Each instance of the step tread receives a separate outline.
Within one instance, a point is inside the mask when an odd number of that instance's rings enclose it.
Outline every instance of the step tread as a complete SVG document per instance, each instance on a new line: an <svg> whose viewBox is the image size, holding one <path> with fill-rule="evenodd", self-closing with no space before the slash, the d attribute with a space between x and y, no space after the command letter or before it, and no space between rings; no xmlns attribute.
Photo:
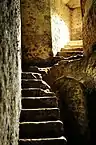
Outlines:
<svg viewBox="0 0 96 145"><path fill-rule="evenodd" d="M56 96L50 96L52 97L46 96L42 96L44 97L22 97L22 101L23 99L27 100L25 99L33 100L37 99L36 100L46 99L50 99L57 98Z"/></svg>
<svg viewBox="0 0 96 145"><path fill-rule="evenodd" d="M36 81L44 82L46 82L40 79L23 79L21 80L28 81L35 81L38 82Z"/></svg>
<svg viewBox="0 0 96 145"><path fill-rule="evenodd" d="M38 88L22 88L22 90L42 90L44 89Z"/></svg>
<svg viewBox="0 0 96 145"><path fill-rule="evenodd" d="M48 90L48 91L41 88L21 88L21 90L30 90L37 91L35 90L40 91L42 91L43 92L55 94L55 93Z"/></svg>
<svg viewBox="0 0 96 145"><path fill-rule="evenodd" d="M49 138L35 139L23 139L19 140L19 145L47 145L51 144L56 145L66 145L67 141L66 138L62 137L58 138L59 137L55 138Z"/></svg>
<svg viewBox="0 0 96 145"><path fill-rule="evenodd" d="M47 93L56 95L55 94L55 93L50 91L47 89L45 90L41 88L23 88L20 90L31 91L41 91Z"/></svg>
<svg viewBox="0 0 96 145"><path fill-rule="evenodd" d="M74 52L79 53L83 53L83 50L78 51L80 50L73 50L75 49L71 50L70 49L68 50L65 49L60 52L63 53L61 52L70 53L76 53Z"/></svg>
<svg viewBox="0 0 96 145"><path fill-rule="evenodd" d="M41 76L41 74L40 73L32 72L23 72L20 74L36 74Z"/></svg>
<svg viewBox="0 0 96 145"><path fill-rule="evenodd" d="M19 141L26 141L24 142L29 141L40 141L45 140L43 141L50 140L58 140L65 139L63 140L67 141L65 137L63 136L55 138L43 138L31 139L19 139Z"/></svg>
<svg viewBox="0 0 96 145"><path fill-rule="evenodd" d="M63 124L62 121L58 120L54 121L41 121L33 122L35 121L31 122L20 122L20 124L46 124L55 123L59 123Z"/></svg>
<svg viewBox="0 0 96 145"><path fill-rule="evenodd" d="M39 111L52 110L59 110L59 108L38 108L36 109L21 109L21 111Z"/></svg>

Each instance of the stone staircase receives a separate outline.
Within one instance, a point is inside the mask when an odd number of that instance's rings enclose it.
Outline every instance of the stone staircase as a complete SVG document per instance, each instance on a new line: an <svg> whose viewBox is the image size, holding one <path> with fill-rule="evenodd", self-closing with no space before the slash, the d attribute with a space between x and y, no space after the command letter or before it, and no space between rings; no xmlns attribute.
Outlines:
<svg viewBox="0 0 96 145"><path fill-rule="evenodd" d="M21 113L20 120L19 145L47 145L51 144L58 145L64 145L66 144L66 140L64 136L63 135L64 133L63 124L60 120L60 112L58 107L58 103L55 95L51 90L50 86L45 82L42 79L42 72L38 71L37 68L32 68L31 67L30 72L23 72L22 75L22 108Z"/></svg>
<svg viewBox="0 0 96 145"><path fill-rule="evenodd" d="M67 43L68 44L63 47L65 48L61 48L60 52L57 53L57 56L63 56L65 58L70 58L70 57L74 59L81 58L82 58L84 54L83 53L83 41L81 40L73 40L75 41L70 41Z"/></svg>

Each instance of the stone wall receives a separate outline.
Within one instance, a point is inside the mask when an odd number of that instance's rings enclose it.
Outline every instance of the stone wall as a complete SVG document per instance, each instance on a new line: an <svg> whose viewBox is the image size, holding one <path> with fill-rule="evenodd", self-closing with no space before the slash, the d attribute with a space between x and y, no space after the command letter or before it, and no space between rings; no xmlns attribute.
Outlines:
<svg viewBox="0 0 96 145"><path fill-rule="evenodd" d="M94 53L88 58L84 57L80 59L73 59L75 60L70 59L69 61L65 60L67 61L61 60L63 61L58 62L58 64L54 65L48 72L44 77L44 79L52 88L52 85L56 89L55 85L54 85L57 80L58 85L60 85L60 82L58 82L58 79L60 79L60 77L67 77L72 79L76 79L76 80L84 85L85 89L84 88L85 92L84 94L87 102L87 112L88 112L87 116L89 121L90 135L91 144L94 145L96 144L96 140L94 134L96 134L96 112L95 114L96 110L96 52L92 52ZM66 80L63 80L63 84L66 84L66 88L64 86L65 92L63 92L62 96L64 95L65 98L65 94L67 91L68 86L69 88L69 84L67 85L65 81ZM68 91L72 98L75 95L71 94L71 91ZM70 90L74 88L73 84L70 88ZM76 96L77 94L78 90L77 92L76 90ZM79 97L77 97L76 100L78 100L77 98ZM58 93L58 88L57 91ZM76 101L78 102L80 101ZM81 110L82 112L82 109Z"/></svg>
<svg viewBox="0 0 96 145"><path fill-rule="evenodd" d="M20 32L21 27L20 26L20 1L18 0L10 0L12 1L6 0L2 0L4 1L0 1L0 145L18 145L19 124L19 119L20 107L21 93L20 95L21 90L20 85L21 87L21 81L20 83L21 77L20 78L21 71L20 48L21 42L20 44L21 39Z"/></svg>
<svg viewBox="0 0 96 145"><path fill-rule="evenodd" d="M95 46L96 48L96 38L95 40L96 36L96 0L82 0L81 2L83 17L83 35L84 51L86 55L87 55L91 54L93 49L96 49Z"/></svg>
<svg viewBox="0 0 96 145"><path fill-rule="evenodd" d="M75 145L75 144L82 145L80 144L90 145L88 144L89 140L89 131L87 115L86 100L86 99L84 91L85 90L84 85L73 78L63 76L56 80L52 86L52 88L56 93L56 95L59 101L60 115L62 121L63 119L65 134L66 138L68 139L67 142L68 145L70 144Z"/></svg>
<svg viewBox="0 0 96 145"><path fill-rule="evenodd" d="M79 7L77 8L71 9L71 40L82 40L82 19L81 8Z"/></svg>
<svg viewBox="0 0 96 145"><path fill-rule="evenodd" d="M24 60L27 61L40 58L43 59L41 58L45 59L53 55L52 52L51 32L51 26L50 9L50 0L21 0L21 8L22 26L22 49L23 53L22 55Z"/></svg>
<svg viewBox="0 0 96 145"><path fill-rule="evenodd" d="M53 51L54 55L59 51L60 51L61 48L64 48L64 46L68 41L69 43L70 37L70 32L71 20L70 22L71 16L70 10L63 2L63 0L51 0L51 18L52 34L52 39Z"/></svg>

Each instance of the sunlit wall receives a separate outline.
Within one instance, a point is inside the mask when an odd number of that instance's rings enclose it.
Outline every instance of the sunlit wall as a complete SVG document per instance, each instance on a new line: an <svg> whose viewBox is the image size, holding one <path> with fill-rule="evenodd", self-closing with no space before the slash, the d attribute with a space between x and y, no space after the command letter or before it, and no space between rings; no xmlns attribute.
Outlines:
<svg viewBox="0 0 96 145"><path fill-rule="evenodd" d="M58 15L54 15L53 17L52 15L52 48L54 56L58 53L56 52L59 52L61 48L65 48L63 47L69 42L70 38L69 30L67 25L66 24Z"/></svg>
<svg viewBox="0 0 96 145"><path fill-rule="evenodd" d="M52 41L52 48L54 56L62 49L60 48L64 48L64 47L70 40L70 34L71 20L70 22L71 18L70 9L61 2L62 1L51 0L51 25Z"/></svg>

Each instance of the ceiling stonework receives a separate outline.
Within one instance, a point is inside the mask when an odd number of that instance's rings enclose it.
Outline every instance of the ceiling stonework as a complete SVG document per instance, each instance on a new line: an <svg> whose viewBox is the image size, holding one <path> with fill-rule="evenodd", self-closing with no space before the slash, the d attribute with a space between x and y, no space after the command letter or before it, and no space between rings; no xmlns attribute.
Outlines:
<svg viewBox="0 0 96 145"><path fill-rule="evenodd" d="M62 0L64 4L67 4L69 6L67 7L73 8L80 7L80 0Z"/></svg>

